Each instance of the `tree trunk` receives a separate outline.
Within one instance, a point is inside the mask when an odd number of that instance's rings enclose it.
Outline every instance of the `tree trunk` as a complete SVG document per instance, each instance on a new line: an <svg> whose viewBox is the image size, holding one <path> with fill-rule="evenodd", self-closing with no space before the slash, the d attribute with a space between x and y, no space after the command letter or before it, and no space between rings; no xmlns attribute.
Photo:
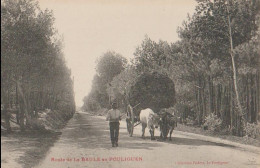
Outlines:
<svg viewBox="0 0 260 168"><path fill-rule="evenodd" d="M256 117L256 122L258 122L260 118L259 119L260 107L260 83L259 72L257 72L256 77L257 78L256 81L256 86L257 84L256 89L256 115L255 113ZM259 64L260 66L260 63Z"/></svg>
<svg viewBox="0 0 260 168"><path fill-rule="evenodd" d="M3 111L4 115L5 122L7 131L7 133L10 133L12 131L10 123L10 120L11 114L9 110L9 107L6 106L8 105L4 105Z"/></svg>
<svg viewBox="0 0 260 168"><path fill-rule="evenodd" d="M234 124L234 120L233 122L234 117L233 112L233 87L232 86L234 85L230 84L230 120L231 118L230 122L230 126L232 134L234 134L234 129L233 131Z"/></svg>
<svg viewBox="0 0 260 168"><path fill-rule="evenodd" d="M25 131L24 118L24 106L21 100L20 102L19 105L20 103L19 108L19 122L20 128L22 132Z"/></svg>
<svg viewBox="0 0 260 168"><path fill-rule="evenodd" d="M3 97L1 97L3 100L3 115L5 123L6 129L7 129L7 133L9 133L13 130L11 130L10 119L11 115L9 110L10 108L9 109L8 95L9 85L7 89L7 90L2 89L3 93L1 93ZM7 82L8 84L8 81Z"/></svg>
<svg viewBox="0 0 260 168"><path fill-rule="evenodd" d="M197 115L198 119L198 125L201 125L202 123L202 113L201 100L202 96L201 95L201 87L200 89L201 84L201 80L199 77L198 81L198 85L199 87L197 91L198 91L198 95L196 96L198 96L197 100L198 108L198 117Z"/></svg>
<svg viewBox="0 0 260 168"><path fill-rule="evenodd" d="M256 91L257 83L254 82L256 82L255 78L256 80L256 75L252 75L252 82L251 80L252 84L251 91L252 100L252 104L251 107L252 105L251 114L251 120L249 120L253 123L256 122L256 110L257 112L256 103Z"/></svg>
<svg viewBox="0 0 260 168"><path fill-rule="evenodd" d="M21 97L22 101L23 108L21 109L23 109L21 114L24 113L26 118L26 123L28 123L28 125L31 121L30 115L29 115L28 111L29 111L28 107L27 100L24 93L20 83L18 82L20 81L17 81L18 91L20 95L19 97Z"/></svg>
<svg viewBox="0 0 260 168"><path fill-rule="evenodd" d="M213 113L212 105L213 101L212 88L211 82L211 78L212 77L208 76L208 84L209 98L209 113Z"/></svg>
<svg viewBox="0 0 260 168"><path fill-rule="evenodd" d="M233 52L234 48L233 47L233 42L232 31L230 17L228 6L227 4L228 20L229 35L230 47L230 54L232 63L233 77L233 81L234 87L236 98L236 104L238 107L239 113L241 114L239 114L242 118L242 125L243 129L246 124L246 119L244 118L244 114L241 104L239 96L238 88L237 83L237 75L234 55Z"/></svg>

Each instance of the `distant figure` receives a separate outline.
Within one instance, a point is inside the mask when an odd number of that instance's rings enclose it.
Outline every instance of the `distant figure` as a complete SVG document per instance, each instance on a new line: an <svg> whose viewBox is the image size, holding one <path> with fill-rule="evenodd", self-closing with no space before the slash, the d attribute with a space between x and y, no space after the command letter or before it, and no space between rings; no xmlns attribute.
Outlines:
<svg viewBox="0 0 260 168"><path fill-rule="evenodd" d="M113 147L117 147L118 145L119 128L120 123L119 122L121 119L121 112L117 109L117 105L114 101L114 103L112 103L112 109L108 111L107 117L106 120L109 121L110 131L110 135L112 146Z"/></svg>

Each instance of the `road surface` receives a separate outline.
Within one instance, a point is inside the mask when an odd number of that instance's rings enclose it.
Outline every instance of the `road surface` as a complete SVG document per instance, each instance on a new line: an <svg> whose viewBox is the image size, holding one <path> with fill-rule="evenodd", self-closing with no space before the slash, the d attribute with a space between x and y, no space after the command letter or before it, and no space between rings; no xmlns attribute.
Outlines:
<svg viewBox="0 0 260 168"><path fill-rule="evenodd" d="M173 136L173 140L164 142L156 141L151 141L149 138L149 131L146 129L146 139L141 139L141 127L139 126L135 127L133 138L128 136L126 129L125 121L121 121L120 127L119 144L119 148L111 147L108 124L102 116L93 116L87 113L77 112L62 131L62 134L60 138L54 145L47 154L45 159L39 163L38 168L113 168L185 168L198 168L202 167L209 168L241 168L245 167L254 168L260 167L259 152L259 148L243 145L242 146L235 143L225 141L225 143L219 142L219 140L214 138L196 135L179 131L174 131ZM160 135L157 130L155 135Z"/></svg>

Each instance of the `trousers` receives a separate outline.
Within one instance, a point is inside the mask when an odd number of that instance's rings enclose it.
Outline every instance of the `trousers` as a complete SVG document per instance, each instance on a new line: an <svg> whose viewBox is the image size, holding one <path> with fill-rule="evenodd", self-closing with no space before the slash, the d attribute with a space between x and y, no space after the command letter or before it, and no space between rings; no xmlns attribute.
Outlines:
<svg viewBox="0 0 260 168"><path fill-rule="evenodd" d="M111 142L114 143L118 143L119 129L119 122L111 122L109 123L110 129L110 134Z"/></svg>

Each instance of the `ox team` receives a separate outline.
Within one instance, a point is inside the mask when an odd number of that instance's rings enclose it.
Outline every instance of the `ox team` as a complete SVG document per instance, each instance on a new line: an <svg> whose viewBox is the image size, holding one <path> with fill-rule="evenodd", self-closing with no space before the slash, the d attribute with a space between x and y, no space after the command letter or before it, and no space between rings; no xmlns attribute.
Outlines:
<svg viewBox="0 0 260 168"><path fill-rule="evenodd" d="M149 131L151 135L151 140L155 140L154 135L154 126L156 127L160 126L160 133L161 131L160 138L161 138L165 140L167 138L168 132L170 135L169 140L171 140L171 136L174 128L175 127L177 126L177 122L174 118L174 113L173 115L165 111L164 112L160 117L156 114L150 109L148 108L140 111L140 122L142 125L142 136L144 139L145 129L148 126ZM121 120L121 112L117 109L117 105L114 101L112 104L112 108L108 111L106 120L109 121L110 131L110 135L112 146L113 147L118 147L119 126L120 125L119 121Z"/></svg>
<svg viewBox="0 0 260 168"><path fill-rule="evenodd" d="M142 125L142 138L144 138L145 132L146 127L148 127L151 136L151 140L155 140L154 133L154 128L158 128L156 127L160 126L160 137L162 140L166 140L168 133L169 135L169 140L171 140L173 130L177 125L177 121L174 116L174 112L173 114L171 114L164 109L160 110L161 114L159 112L159 115L153 112L153 110L149 108L145 109L140 111L140 122Z"/></svg>

